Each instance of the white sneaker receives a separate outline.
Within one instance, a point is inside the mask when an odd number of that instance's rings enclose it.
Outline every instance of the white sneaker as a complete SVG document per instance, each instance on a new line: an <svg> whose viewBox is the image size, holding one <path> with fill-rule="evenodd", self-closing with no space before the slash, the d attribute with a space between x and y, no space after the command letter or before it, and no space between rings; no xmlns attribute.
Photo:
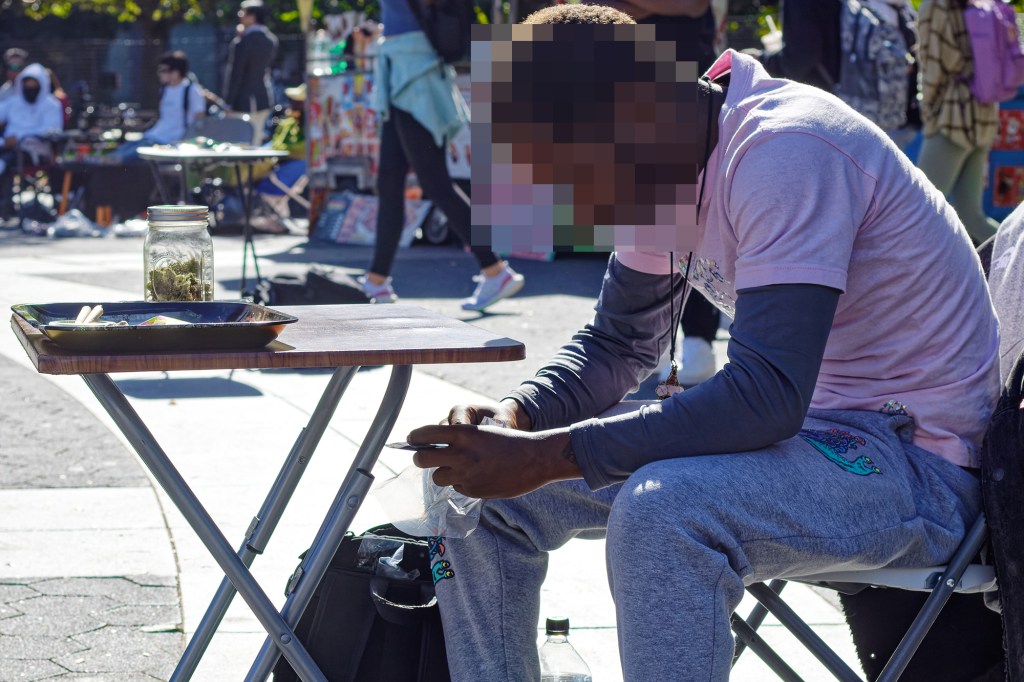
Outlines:
<svg viewBox="0 0 1024 682"><path fill-rule="evenodd" d="M479 274L473 278L478 284L472 296L464 300L461 305L463 310L472 311L481 311L501 299L513 296L521 290L525 281L524 277L513 270L510 266L506 265L503 271L496 276L488 277Z"/></svg>
<svg viewBox="0 0 1024 682"><path fill-rule="evenodd" d="M691 387L697 385L708 379L716 373L716 362L712 345L703 338L684 338L681 351L682 357L682 367L678 374L678 381L682 386Z"/></svg>
<svg viewBox="0 0 1024 682"><path fill-rule="evenodd" d="M395 303L398 299L391 285L392 277L388 277L382 284L374 284L368 280L366 276L359 276L357 280L364 294L369 298L371 303Z"/></svg>

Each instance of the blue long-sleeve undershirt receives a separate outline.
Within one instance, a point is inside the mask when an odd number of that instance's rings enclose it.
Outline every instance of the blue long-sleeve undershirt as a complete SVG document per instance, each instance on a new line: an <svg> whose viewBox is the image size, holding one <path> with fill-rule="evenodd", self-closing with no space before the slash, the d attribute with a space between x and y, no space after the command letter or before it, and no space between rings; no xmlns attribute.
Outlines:
<svg viewBox="0 0 1024 682"><path fill-rule="evenodd" d="M600 419L592 417L613 406L650 374L668 343L669 301L673 285L668 276L640 273L620 264L613 255L609 263L592 323L577 333L534 378L525 382L507 396L522 404L537 431L569 425L577 460L588 485L595 489L621 481L648 462L676 457L755 450L796 434L806 415L839 298L840 291L813 284L772 285L739 291L728 349L729 363L710 380L658 403L618 416ZM676 313L683 289L680 275L675 275Z"/></svg>

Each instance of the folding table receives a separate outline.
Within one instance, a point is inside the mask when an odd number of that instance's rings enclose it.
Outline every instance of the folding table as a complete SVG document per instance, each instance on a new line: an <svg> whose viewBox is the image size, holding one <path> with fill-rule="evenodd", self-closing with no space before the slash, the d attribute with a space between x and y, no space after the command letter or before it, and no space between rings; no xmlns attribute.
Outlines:
<svg viewBox="0 0 1024 682"><path fill-rule="evenodd" d="M326 680L292 631L372 484L372 469L400 411L415 364L514 361L525 357L524 344L414 306L382 305L284 306L277 308L299 319L286 327L276 341L259 350L114 353L79 353L59 347L14 314L11 326L39 373L80 375L216 561L226 576L170 679L189 680L237 590L269 635L246 680L266 680L279 655L283 655L305 682ZM234 550L108 373L125 372L243 369L336 368L304 430L299 434L238 551ZM248 569L257 554L262 553L354 373L360 366L391 365L391 377L377 413L300 568L293 577L288 598L279 613Z"/></svg>

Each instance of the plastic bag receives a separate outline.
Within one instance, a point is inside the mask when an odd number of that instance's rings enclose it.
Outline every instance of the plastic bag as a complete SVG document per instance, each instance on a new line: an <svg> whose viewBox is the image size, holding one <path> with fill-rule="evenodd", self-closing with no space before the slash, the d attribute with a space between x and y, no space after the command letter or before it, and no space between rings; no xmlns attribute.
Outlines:
<svg viewBox="0 0 1024 682"><path fill-rule="evenodd" d="M469 535L478 525L482 500L459 493L450 486L440 487L433 482L432 475L436 468L424 469L411 465L397 475L376 485L372 491L389 517L390 522L400 530L410 535L420 537L435 537L439 536L460 539ZM505 423L485 417L480 424L507 427Z"/></svg>
<svg viewBox="0 0 1024 682"><path fill-rule="evenodd" d="M410 535L420 537L437 537L464 538L476 528L479 520L481 500L458 493L450 486L440 487L431 479L435 468L424 469L411 465L396 476L386 480L375 487L373 492L387 514L390 522L400 530Z"/></svg>

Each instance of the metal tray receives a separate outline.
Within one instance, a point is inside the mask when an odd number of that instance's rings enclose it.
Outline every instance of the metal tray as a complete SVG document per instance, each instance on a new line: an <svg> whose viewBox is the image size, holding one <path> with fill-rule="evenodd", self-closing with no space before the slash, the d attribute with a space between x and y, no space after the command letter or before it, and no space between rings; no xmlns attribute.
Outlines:
<svg viewBox="0 0 1024 682"><path fill-rule="evenodd" d="M97 302L78 302L12 305L13 311L59 346L69 350L89 352L139 352L260 349L278 337L286 324L296 322L297 318L260 305L239 301L185 302L135 302L100 302L104 310L101 320L114 322L127 321L127 325L115 326L77 325L72 322L83 306L96 306ZM139 326L144 321L162 314L188 323L181 325Z"/></svg>

